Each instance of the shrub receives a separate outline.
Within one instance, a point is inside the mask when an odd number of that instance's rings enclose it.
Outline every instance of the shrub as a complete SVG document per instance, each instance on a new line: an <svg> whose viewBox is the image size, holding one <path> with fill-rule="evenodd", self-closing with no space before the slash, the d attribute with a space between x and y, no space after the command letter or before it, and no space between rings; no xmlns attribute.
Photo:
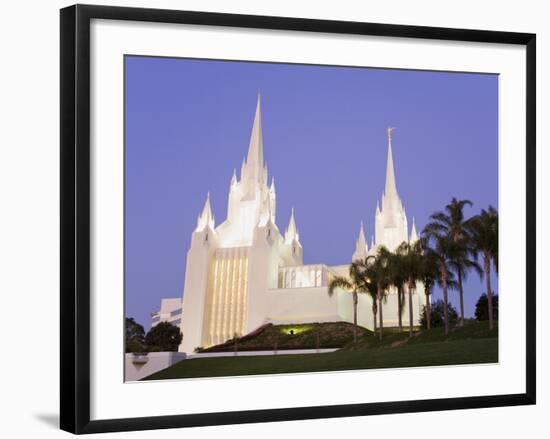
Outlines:
<svg viewBox="0 0 550 439"><path fill-rule="evenodd" d="M487 296L484 292L479 298L476 304L475 311L475 316L476 320L480 321L489 320L489 316L488 311L489 309L488 304L488 300ZM492 299L493 307L493 317L496 321L498 318L498 295L493 295Z"/></svg>
<svg viewBox="0 0 550 439"><path fill-rule="evenodd" d="M440 299L431 304L431 326L432 328L444 326L444 301ZM450 326L456 325L458 319L458 315L457 311L449 301L448 306L448 310L449 322ZM428 307L424 306L421 315L420 323L422 328L427 328L426 311Z"/></svg>

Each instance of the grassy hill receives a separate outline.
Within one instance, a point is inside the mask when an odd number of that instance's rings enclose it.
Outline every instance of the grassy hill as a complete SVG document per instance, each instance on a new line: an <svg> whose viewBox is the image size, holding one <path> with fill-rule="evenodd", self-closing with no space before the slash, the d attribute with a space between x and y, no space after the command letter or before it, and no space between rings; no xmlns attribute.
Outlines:
<svg viewBox="0 0 550 439"><path fill-rule="evenodd" d="M436 328L429 331L418 331L410 340L407 333L396 333L389 330L381 343L370 331L362 329L362 335L357 344L348 341L342 349L335 352L320 354L285 355L284 351L272 356L203 358L185 360L145 378L149 380L249 375L283 373L293 373L384 368L490 363L498 362L498 328L490 331L487 322L468 321L464 328L453 328L449 335L445 337L443 328ZM290 326L283 327L273 326L263 337L269 338L273 331L289 331ZM309 336L302 338L310 343ZM346 324L334 327L344 328ZM304 325L292 325L296 328ZM302 335L309 331L301 331ZM300 332L293 334L298 336Z"/></svg>
<svg viewBox="0 0 550 439"><path fill-rule="evenodd" d="M237 350L242 351L271 350L341 348L353 341L353 325L346 322L328 322L319 323L292 325L266 325L252 335L248 335L222 344L199 350L199 352L234 352L236 343ZM373 333L363 328L358 326L358 337L362 337Z"/></svg>
<svg viewBox="0 0 550 439"><path fill-rule="evenodd" d="M413 333L413 337L409 338L409 331L398 333L392 329L385 334L382 341L379 341L378 337L371 333L372 337L363 337L356 343L348 343L341 349L344 351L352 351L369 349L387 347L395 347L407 345L414 345L428 343L450 342L466 340L489 339L498 339L498 327L489 331L489 325L487 321L479 322L472 320L466 320L464 327L455 327L450 329L449 335L445 336L443 327L434 328L429 330L420 330Z"/></svg>

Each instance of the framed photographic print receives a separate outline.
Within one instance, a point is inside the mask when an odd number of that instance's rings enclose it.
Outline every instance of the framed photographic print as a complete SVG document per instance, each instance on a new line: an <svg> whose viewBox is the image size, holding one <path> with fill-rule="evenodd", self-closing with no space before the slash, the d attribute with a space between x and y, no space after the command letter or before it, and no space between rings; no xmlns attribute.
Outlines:
<svg viewBox="0 0 550 439"><path fill-rule="evenodd" d="M535 404L535 34L179 11L78 5L61 10L61 428L74 433L86 433L516 405Z"/></svg>

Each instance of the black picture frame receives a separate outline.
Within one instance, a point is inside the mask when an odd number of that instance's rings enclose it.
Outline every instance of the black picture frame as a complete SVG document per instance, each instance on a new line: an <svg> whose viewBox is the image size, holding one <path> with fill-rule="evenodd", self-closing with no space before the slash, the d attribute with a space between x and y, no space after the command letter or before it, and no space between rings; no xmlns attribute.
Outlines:
<svg viewBox="0 0 550 439"><path fill-rule="evenodd" d="M535 404L536 398L536 267L536 176L535 172L536 150L536 34L352 22L307 19L103 6L75 5L60 10L60 95L61 235L61 283L60 422L61 429L77 434L137 430L310 419L330 417L340 417ZM527 165L526 232L526 392L517 394L307 407L214 413L188 414L120 419L90 420L90 114L90 23L91 19L122 20L313 32L509 44L526 46L526 161Z"/></svg>

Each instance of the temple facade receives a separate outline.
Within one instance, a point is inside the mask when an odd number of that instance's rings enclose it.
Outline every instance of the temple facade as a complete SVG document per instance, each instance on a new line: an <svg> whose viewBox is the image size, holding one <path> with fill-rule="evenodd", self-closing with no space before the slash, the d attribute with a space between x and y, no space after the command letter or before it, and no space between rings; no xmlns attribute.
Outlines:
<svg viewBox="0 0 550 439"><path fill-rule="evenodd" d="M351 294L338 290L331 298L328 294L328 285L332 276L348 274L349 263L337 266L303 265L303 251L294 211L290 211L288 224L283 233L276 223L276 192L274 179L268 184L268 172L263 153L261 103L258 97L247 156L241 165L239 178L234 171L229 187L227 218L217 226L213 215L209 194L198 218L187 255L183 300L184 313L181 320L183 339L179 351L191 353L198 347L205 347L221 343L236 336L242 336L267 323L281 324L338 321L352 322L352 307ZM384 245L393 251L401 242L417 239L414 220L410 236L405 210L397 191L393 162L391 127L388 131L388 150L385 189L380 204L376 207L374 238L368 247L362 223L351 261L375 253L378 246ZM374 329L371 298L365 294L359 294L358 323L368 329ZM397 294L390 290L383 312L385 326L397 326ZM425 298L420 284L413 296L413 324L417 325ZM408 324L408 313L403 313L403 324Z"/></svg>

